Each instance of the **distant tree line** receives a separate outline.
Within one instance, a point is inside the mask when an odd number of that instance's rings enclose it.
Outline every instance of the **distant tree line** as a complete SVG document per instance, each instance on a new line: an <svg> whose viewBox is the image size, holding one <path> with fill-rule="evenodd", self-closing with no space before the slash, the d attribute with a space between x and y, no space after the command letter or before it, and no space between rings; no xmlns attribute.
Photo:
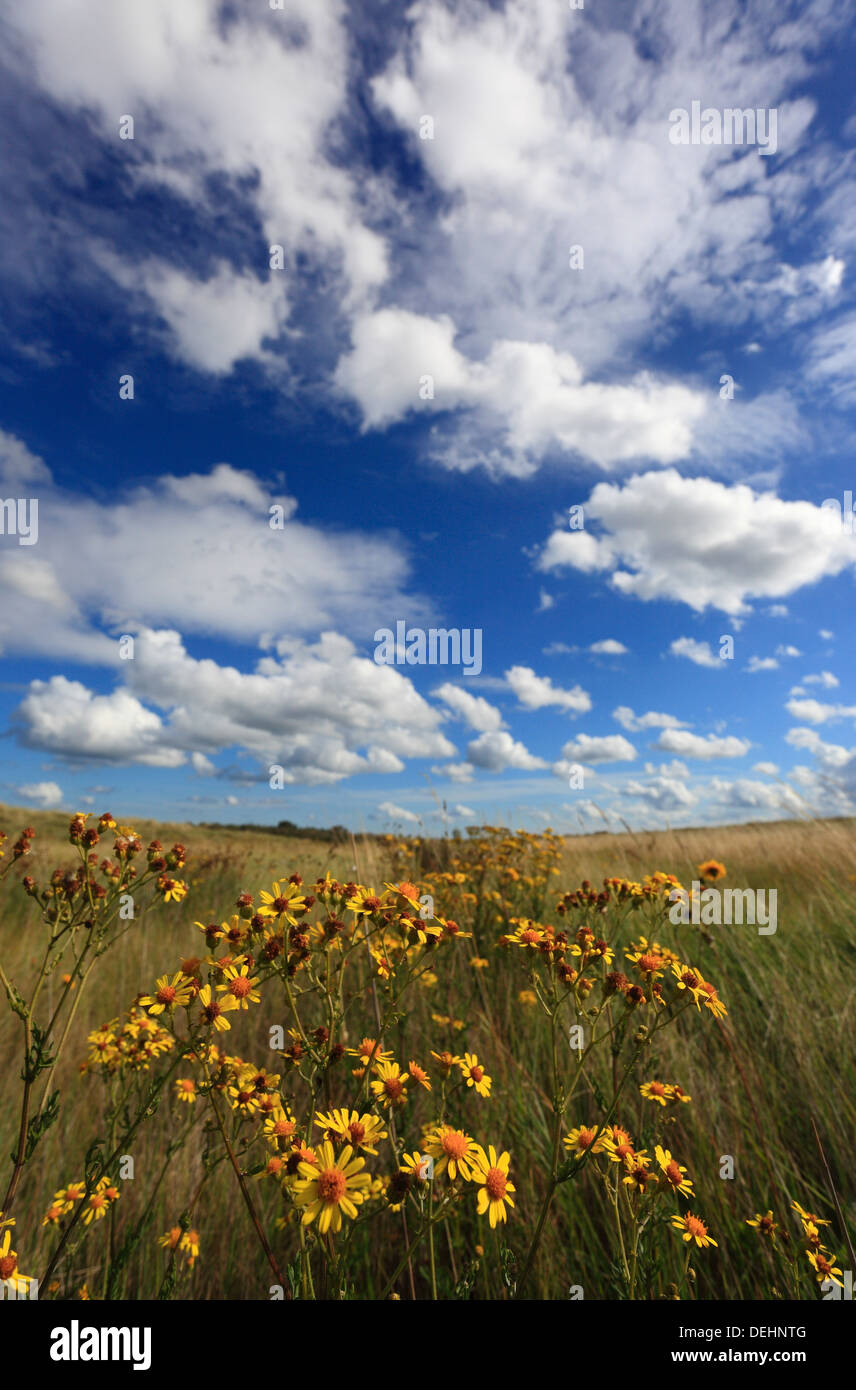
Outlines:
<svg viewBox="0 0 856 1390"><path fill-rule="evenodd" d="M200 827L213 830L231 830L259 832L270 834L277 834L292 838L304 838L334 843L349 842L352 832L340 824L329 828L300 826L289 820L282 820L274 826L255 823L237 823L199 822ZM382 836L362 834L362 838L380 839Z"/></svg>

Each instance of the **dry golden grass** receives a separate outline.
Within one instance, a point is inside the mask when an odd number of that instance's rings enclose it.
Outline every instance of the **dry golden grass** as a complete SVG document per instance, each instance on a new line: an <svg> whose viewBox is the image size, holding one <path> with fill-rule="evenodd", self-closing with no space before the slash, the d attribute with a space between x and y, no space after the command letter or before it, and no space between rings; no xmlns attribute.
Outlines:
<svg viewBox="0 0 856 1390"><path fill-rule="evenodd" d="M834 821L578 837L564 841L556 895L588 879L597 887L607 874L637 879L659 868L690 884L700 861L712 856L727 863L729 885L778 890L778 932L762 938L748 928L713 928L694 949L728 1005L728 1018L687 1036L676 1028L664 1033L657 1072L683 1086L694 1099L674 1121L674 1146L690 1164L704 1216L720 1245L697 1259L699 1297L766 1298L785 1292L771 1254L745 1225L746 1218L770 1207L784 1215L792 1199L835 1219L832 1192L811 1124L814 1119L847 1225L856 1225L851 1147L856 1129L856 943L855 822ZM377 840L337 846L258 831L203 830L192 826L137 822L140 837L187 844L189 895L183 903L154 909L130 933L82 1001L57 1079L63 1093L63 1111L25 1175L16 1207L18 1241L37 1272L52 1242L38 1224L55 1188L81 1176L86 1145L97 1132L105 1101L96 1080L76 1075L90 1029L121 1013L135 996L202 943L194 922L224 918L238 895L296 871L308 882L325 873L378 886L393 873L387 847ZM504 1237L518 1263L524 1252L515 1222L531 1224L541 1196L549 1126L544 1019L518 1002L523 980L517 962L480 941L490 968L474 972L461 957L442 996L420 993L401 1032L401 1047L453 1045L479 1051L494 1077L489 1130L513 1154L519 1208ZM606 1253L609 1229L592 1181L586 1174L559 1190L533 1276L532 1296L565 1299L570 1285L583 1284L588 1298L620 1296L618 1273ZM264 1298L270 1281L230 1171L218 1171L198 1219L203 1245L202 1258L181 1296ZM127 1297L153 1297L162 1278L163 1262L154 1238L175 1222L199 1176L203 1145L191 1143L174 1155L159 1193L149 1232L126 1266L122 1293ZM37 910L18 886L8 881L0 915L0 955L8 975L23 986L37 965L41 931ZM56 863L73 863L66 815L0 808L0 826L12 835L26 822L37 829L36 849L13 873L44 877ZM0 1154L13 1148L20 1064L18 1020L0 1013ZM134 1150L138 1189L163 1161L170 1123L165 1111L140 1131ZM275 1020L265 1007L241 1023L240 1054L262 1064L268 1056L268 1028ZM479 1232L465 1223L441 1277L441 1296L448 1296L472 1257ZM504 1297L499 1248L494 1238L472 1291L479 1297ZM388 1268L378 1243L362 1252L358 1296L375 1294ZM650 1117L635 1087L621 1118L644 1142ZM94 1240L73 1278L97 1290L102 1261ZM438 1040L432 1012L464 1019L466 1030ZM441 864L449 845L423 845L423 864ZM657 1251L642 1251L646 1279L658 1278ZM673 927L666 943L677 949L693 928ZM123 1222L139 1202L127 1183L123 1195ZM590 1094L568 1124L590 1122ZM734 1157L734 1180L719 1177L722 1155ZM838 1227L833 1242L848 1268L844 1231ZM413 1286L425 1297L425 1274L420 1265ZM276 1208L266 1193L261 1200L271 1225Z"/></svg>

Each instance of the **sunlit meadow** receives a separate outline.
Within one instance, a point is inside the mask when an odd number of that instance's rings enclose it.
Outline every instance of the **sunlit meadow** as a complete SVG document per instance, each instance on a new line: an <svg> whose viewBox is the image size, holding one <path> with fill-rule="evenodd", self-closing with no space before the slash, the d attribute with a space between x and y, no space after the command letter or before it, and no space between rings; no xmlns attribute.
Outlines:
<svg viewBox="0 0 856 1390"><path fill-rule="evenodd" d="M566 839L484 826L449 840L362 839L329 843L259 831L125 824L114 815L68 817L3 810L0 977L5 1000L0 1035L0 1276L6 1296L70 1299L819 1299L842 1288L853 1261L852 1137L856 1131L853 826L847 821ZM778 890L777 931L673 923L672 894L696 882Z"/></svg>

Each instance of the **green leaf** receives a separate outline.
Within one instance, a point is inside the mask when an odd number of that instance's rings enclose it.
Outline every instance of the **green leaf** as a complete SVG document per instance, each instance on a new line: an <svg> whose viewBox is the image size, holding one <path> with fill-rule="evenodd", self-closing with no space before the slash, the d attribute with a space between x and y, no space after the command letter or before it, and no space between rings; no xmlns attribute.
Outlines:
<svg viewBox="0 0 856 1390"><path fill-rule="evenodd" d="M28 1161L40 1140L47 1131L58 1119L60 1110L59 1101L60 1092L58 1090L51 1093L44 1105L41 1113L30 1119L28 1126L25 1147L24 1160Z"/></svg>

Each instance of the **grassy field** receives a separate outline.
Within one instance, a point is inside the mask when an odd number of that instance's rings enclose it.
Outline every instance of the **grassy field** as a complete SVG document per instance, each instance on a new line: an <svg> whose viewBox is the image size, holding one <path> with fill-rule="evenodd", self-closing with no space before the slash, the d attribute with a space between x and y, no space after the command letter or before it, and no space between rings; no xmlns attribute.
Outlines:
<svg viewBox="0 0 856 1390"><path fill-rule="evenodd" d="M824 1240L844 1269L853 1268L845 1227L856 1234L852 1147L856 1126L856 872L856 824L837 821L569 838L561 842L541 921L557 924L555 899L587 878L598 888L607 875L635 880L661 869L689 885L710 856L727 865L727 885L778 891L778 931L767 937L747 926L709 928L664 924L657 938L714 980L729 1013L721 1020L696 1010L657 1037L656 1061L642 1047L614 1116L648 1150L663 1141L690 1171L699 1210L718 1246L696 1251L683 1282L683 1244L665 1225L647 1227L638 1242L635 1297L787 1298L797 1256L801 1297L820 1297L790 1209L793 1201L831 1221ZM414 989L384 1040L404 1066L414 1058L433 1075L433 1088L408 1103L408 1152L418 1141L419 1121L429 1122L438 1086L431 1051L476 1052L494 1080L489 1099L475 1101L468 1091L455 1122L510 1153L517 1200L506 1226L495 1232L462 1202L438 1228L432 1277L424 1244L392 1279L412 1213L386 1209L349 1244L349 1276L338 1296L377 1297L391 1285L400 1296L502 1298L512 1295L548 1184L551 1156L551 1032L541 1009L520 997L529 984L525 954L496 947L503 914L490 901L472 910L476 936L452 943L450 966ZM57 1242L57 1229L40 1225L56 1189L83 1177L86 1150L105 1125L110 1090L99 1077L79 1074L89 1031L116 1017L187 955L205 955L204 937L194 923L227 919L238 897L299 872L307 885L326 873L380 890L385 881L442 873L456 847L445 842L418 845L408 866L379 840L338 846L266 833L136 823L141 839L187 845L187 898L149 910L101 961L79 1001L53 1084L61 1093L61 1111L23 1172L14 1207L20 1269L38 1277ZM57 1295L157 1297L170 1257L156 1242L189 1206L203 1173L211 1126L201 1119L175 1154L167 1147L195 1109L166 1098L133 1138L134 1179L125 1181L110 1217L54 1271ZM628 1296L614 1216L593 1162L557 1188L527 1284L527 1297L566 1300L572 1286L583 1287L586 1299ZM191 1221L200 1234L201 1258L176 1284L173 1297L266 1299L273 1278L231 1165L224 1161L211 1172ZM16 863L0 892L0 964L22 994L38 971L46 933L37 904L20 887L24 872L44 883L54 866L74 863L66 815L0 808L0 827L12 836L27 822L37 830L32 854ZM0 1016L0 1151L5 1166L18 1140L22 1021L7 1009ZM261 1004L237 1016L223 1046L277 1073L283 1060L270 1052L269 1029L291 1023L284 1006L265 994ZM616 1065L606 1048L573 1096L564 1128L594 1123ZM254 1175L246 1182L272 1248L289 1249L295 1234L276 1225L284 1207L278 1184ZM653 1077L679 1084L693 1099L666 1115L640 1095L639 1086ZM338 1036L355 1047L371 1013L374 986L367 982L352 1019L347 1013ZM763 1241L745 1220L770 1209L792 1240ZM355 1084L343 1063L319 1101L345 1105ZM611 940L619 956L641 924L629 923ZM126 1236L141 1223L140 1239L110 1275ZM373 1174L393 1171L392 1157L382 1150L368 1165ZM58 980L49 976L43 1001L51 1013ZM329 1295L326 1265L313 1291ZM570 1076L575 1063L568 1053L559 1065ZM729 1155L734 1176L720 1176Z"/></svg>

